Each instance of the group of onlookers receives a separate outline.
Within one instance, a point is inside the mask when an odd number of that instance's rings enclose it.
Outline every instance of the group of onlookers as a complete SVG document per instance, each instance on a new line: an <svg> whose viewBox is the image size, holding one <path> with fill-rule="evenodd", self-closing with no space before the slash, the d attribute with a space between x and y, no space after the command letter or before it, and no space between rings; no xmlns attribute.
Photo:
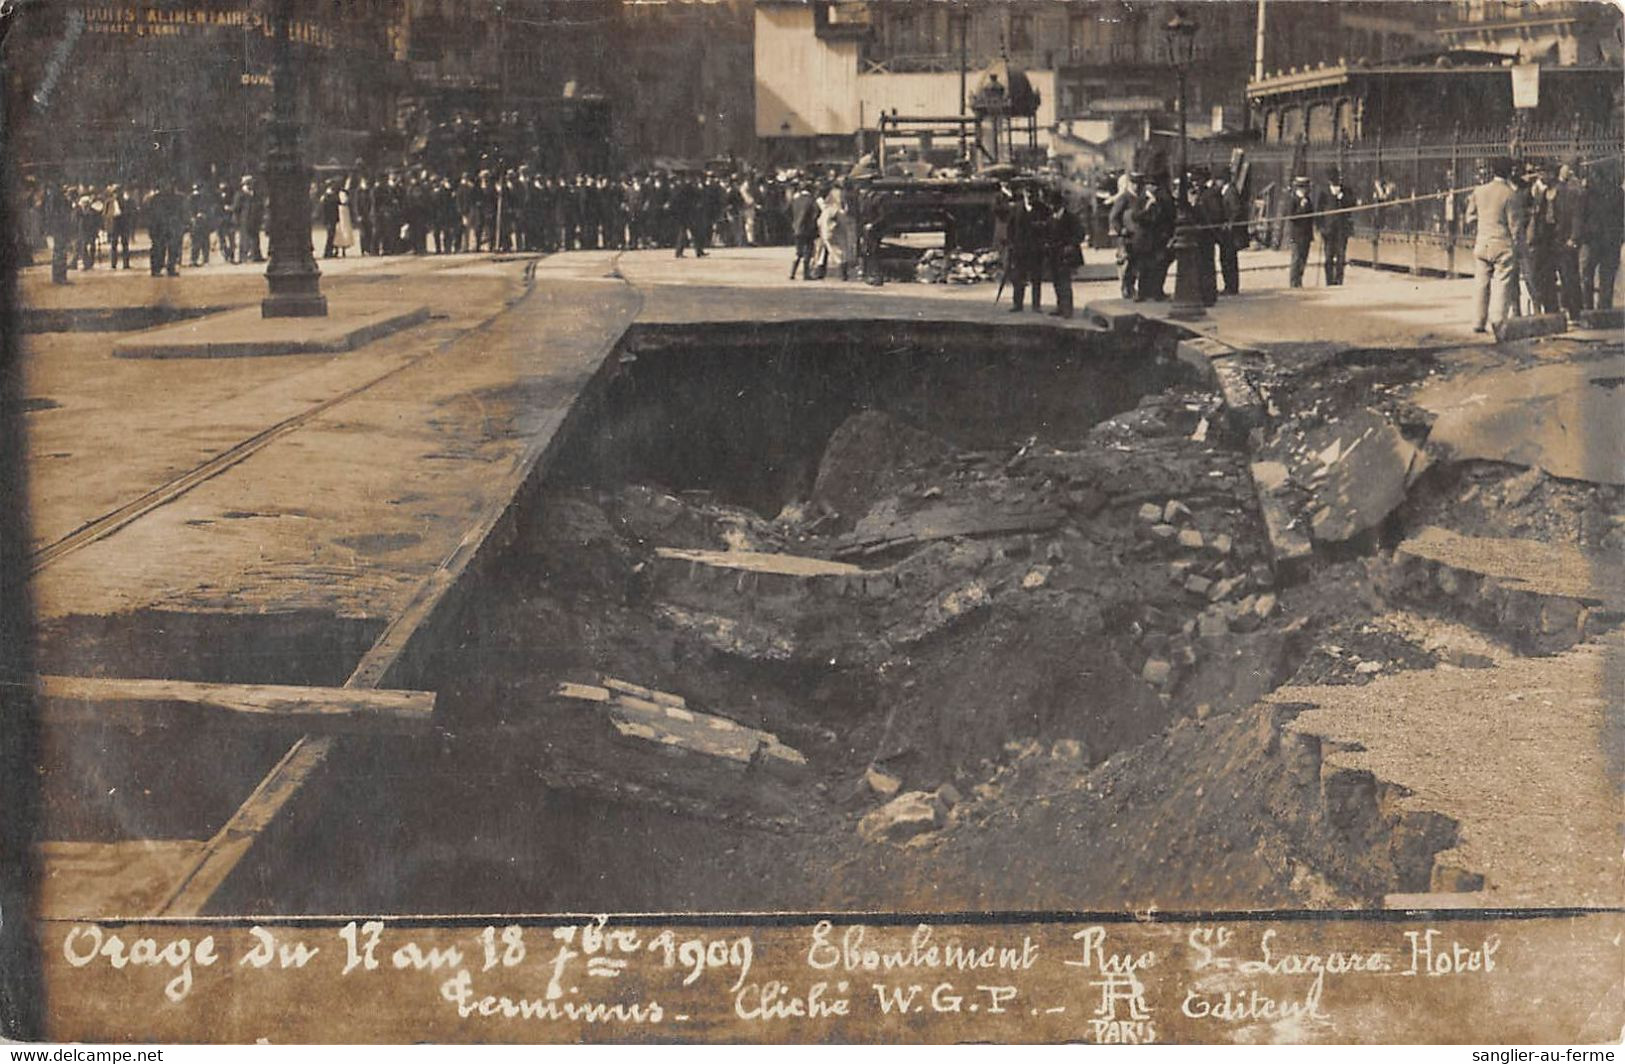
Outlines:
<svg viewBox="0 0 1625 1064"><path fill-rule="evenodd" d="M1213 172L1201 165L1191 167L1177 188L1171 188L1166 174L1135 171L1119 175L1117 190L1107 205L1107 235L1117 241L1121 296L1136 301L1158 301L1170 298L1165 289L1168 272L1177 255L1175 236L1182 225L1193 246L1190 251L1200 297L1205 306L1214 304L1220 296L1240 293L1239 251L1248 245L1247 203L1227 168ZM1185 196L1185 210L1180 211L1180 195Z"/></svg>
<svg viewBox="0 0 1625 1064"><path fill-rule="evenodd" d="M323 252L330 257L355 246L364 254L487 252L519 252L666 247L681 255L691 247L698 256L715 243L739 245L770 242L778 236L772 213L785 209L766 181L753 175L645 172L622 175L544 175L522 166L457 175L440 174L421 168L387 172L383 177L355 174L329 181L319 197L322 223L329 234Z"/></svg>
<svg viewBox="0 0 1625 1064"><path fill-rule="evenodd" d="M601 174L542 174L525 165L506 167L494 163L473 173L445 174L414 166L376 173L362 169L317 180L311 188L312 223L326 233L320 244L323 257L468 252L545 252L582 249L665 248L702 255L709 246L784 245L796 241L808 222L791 208L798 178L748 170L737 173L643 171L613 177ZM208 265L216 255L225 262L263 261L267 207L254 176L247 175L235 186L159 181L147 188L124 184L33 184L28 190L21 244L27 260L50 244L55 281L66 283L69 270L89 270L100 264L129 269L133 236L143 227L150 236L149 270L155 275L175 276L189 247L191 266ZM810 222L813 237L847 264L854 260L852 225L822 218L824 196Z"/></svg>
<svg viewBox="0 0 1625 1064"><path fill-rule="evenodd" d="M1587 309L1611 309L1625 230L1625 195L1617 162L1588 167L1576 159L1559 165L1533 160L1520 167L1512 158L1498 158L1489 162L1489 178L1470 193L1464 221L1475 228L1476 291L1474 329L1481 332L1518 312L1564 314L1571 322Z"/></svg>
<svg viewBox="0 0 1625 1064"><path fill-rule="evenodd" d="M164 179L146 187L117 183L98 185L25 181L20 246L23 262L31 262L34 254L49 245L53 282L66 283L69 270L91 270L104 261L112 269L131 269L131 244L138 227L147 229L149 240L148 269L153 276L177 276L186 242L190 240L192 266L207 264L215 247L226 261L264 261L261 239L266 217L264 200L252 175L246 175L237 186L193 184L187 192L173 179Z"/></svg>

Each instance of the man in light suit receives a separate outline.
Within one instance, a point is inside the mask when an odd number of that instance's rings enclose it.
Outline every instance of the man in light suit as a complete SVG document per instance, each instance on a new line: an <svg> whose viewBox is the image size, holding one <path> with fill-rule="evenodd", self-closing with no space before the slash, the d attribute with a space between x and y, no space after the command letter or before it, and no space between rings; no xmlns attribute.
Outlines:
<svg viewBox="0 0 1625 1064"><path fill-rule="evenodd" d="M1468 202L1465 216L1467 224L1476 224L1474 251L1476 292L1474 332L1486 333L1493 301L1494 324L1499 325L1508 315L1514 264L1514 235L1522 224L1515 199L1515 190L1510 180L1512 160L1498 157L1490 162L1491 179L1474 189Z"/></svg>

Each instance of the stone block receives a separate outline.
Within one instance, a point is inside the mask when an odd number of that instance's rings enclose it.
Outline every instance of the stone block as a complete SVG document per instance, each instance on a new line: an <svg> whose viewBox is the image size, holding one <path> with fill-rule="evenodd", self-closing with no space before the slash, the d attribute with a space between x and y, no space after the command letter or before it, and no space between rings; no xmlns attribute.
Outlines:
<svg viewBox="0 0 1625 1064"><path fill-rule="evenodd" d="M1142 679L1153 686L1162 687L1167 685L1171 682L1173 675L1172 664L1165 660L1153 658L1147 660L1141 672Z"/></svg>
<svg viewBox="0 0 1625 1064"><path fill-rule="evenodd" d="M1567 321L1562 313L1509 318L1495 326L1494 335L1497 342L1506 342L1559 334L1567 331Z"/></svg>
<svg viewBox="0 0 1625 1064"><path fill-rule="evenodd" d="M860 836L870 842L883 842L902 843L941 826L945 812L940 798L936 795L921 791L910 791L902 794L863 817L858 826Z"/></svg>

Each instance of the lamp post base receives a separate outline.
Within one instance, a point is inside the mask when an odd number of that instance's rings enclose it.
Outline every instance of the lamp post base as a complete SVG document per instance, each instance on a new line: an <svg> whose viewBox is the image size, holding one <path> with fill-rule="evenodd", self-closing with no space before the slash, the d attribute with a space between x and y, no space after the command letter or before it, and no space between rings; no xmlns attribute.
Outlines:
<svg viewBox="0 0 1625 1064"><path fill-rule="evenodd" d="M293 317L325 317L328 313L327 297L319 294L290 294L266 297L261 304L262 318Z"/></svg>
<svg viewBox="0 0 1625 1064"><path fill-rule="evenodd" d="M1176 255L1177 270L1175 289L1168 314L1169 319L1183 321L1203 319L1206 315L1197 277L1197 242L1186 227L1180 227L1170 245Z"/></svg>

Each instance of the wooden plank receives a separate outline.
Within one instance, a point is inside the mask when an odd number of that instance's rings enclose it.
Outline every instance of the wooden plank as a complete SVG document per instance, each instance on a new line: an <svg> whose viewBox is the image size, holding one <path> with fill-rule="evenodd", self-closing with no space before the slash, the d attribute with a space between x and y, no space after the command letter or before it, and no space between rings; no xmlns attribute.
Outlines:
<svg viewBox="0 0 1625 1064"><path fill-rule="evenodd" d="M313 732L422 730L429 725L436 700L432 692L327 688L284 685L224 684L169 680L51 676L41 676L37 680L41 717L49 725L108 724L121 727L165 726L201 712L253 723L299 727Z"/></svg>
<svg viewBox="0 0 1625 1064"><path fill-rule="evenodd" d="M658 558L679 561L684 561L718 568L799 577L861 574L864 570L854 564L796 555L749 551L720 551L657 547L655 553Z"/></svg>
<svg viewBox="0 0 1625 1064"><path fill-rule="evenodd" d="M908 518L889 522L884 525L865 527L863 522L848 540L835 550L837 558L872 554L898 547L949 538L1045 531L1058 525L1066 516L1061 510L1049 508L1012 512L984 506L950 505L923 510Z"/></svg>

